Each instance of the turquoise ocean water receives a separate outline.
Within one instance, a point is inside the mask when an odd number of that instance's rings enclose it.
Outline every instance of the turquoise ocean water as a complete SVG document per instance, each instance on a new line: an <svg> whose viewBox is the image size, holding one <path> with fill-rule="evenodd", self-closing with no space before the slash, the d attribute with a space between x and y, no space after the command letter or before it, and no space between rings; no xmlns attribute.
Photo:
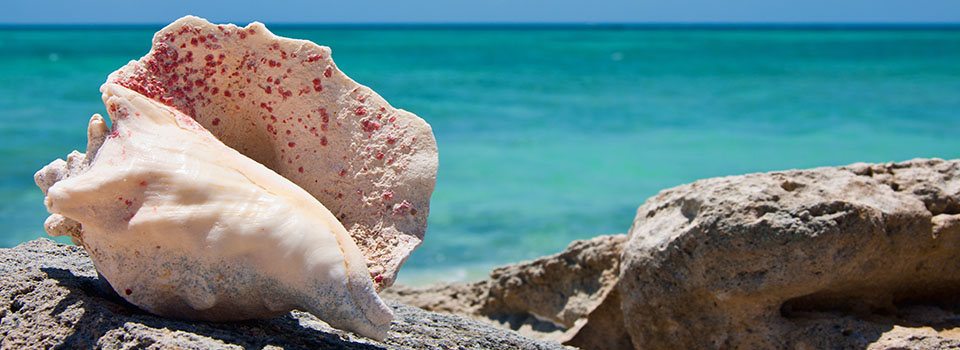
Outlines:
<svg viewBox="0 0 960 350"><path fill-rule="evenodd" d="M493 266L561 251L571 240L628 231L637 207L661 189L708 177L765 171L870 162L900 161L916 157L960 158L960 29L845 29L841 30L674 28L494 28L285 27L273 30L279 35L307 39L332 47L334 59L345 73L378 92L395 106L417 113L432 125L440 148L440 169L425 243L413 255L401 273L401 282L416 284L442 280L466 280L480 278ZM85 125L91 114L105 112L97 89L111 71L147 52L155 27L130 28L0 29L0 248L46 235L41 225L46 215L40 191L33 185L32 174L53 159L85 146Z"/></svg>

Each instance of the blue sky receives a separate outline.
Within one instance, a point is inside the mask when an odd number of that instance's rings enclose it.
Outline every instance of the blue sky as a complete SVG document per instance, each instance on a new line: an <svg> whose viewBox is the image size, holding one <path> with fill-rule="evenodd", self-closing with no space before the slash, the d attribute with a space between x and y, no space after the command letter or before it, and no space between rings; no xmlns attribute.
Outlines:
<svg viewBox="0 0 960 350"><path fill-rule="evenodd" d="M172 0L147 2L112 0L59 0L31 1L5 0L0 7L0 24L48 23L59 24L88 23L168 23L183 15L194 14L216 22L231 22L242 24L255 20L269 23L960 23L960 0L719 0L554 0L550 1L504 0L463 1L459 0L392 0L288 1L273 0L259 1L228 1Z"/></svg>

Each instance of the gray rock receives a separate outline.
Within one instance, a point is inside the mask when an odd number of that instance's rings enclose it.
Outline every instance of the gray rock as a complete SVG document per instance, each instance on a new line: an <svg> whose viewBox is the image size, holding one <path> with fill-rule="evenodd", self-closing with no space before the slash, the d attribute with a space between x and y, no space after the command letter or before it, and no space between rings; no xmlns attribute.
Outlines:
<svg viewBox="0 0 960 350"><path fill-rule="evenodd" d="M658 349L681 348L771 348L824 349L867 348L898 348L900 340L919 348L950 347L958 343L942 340L956 337L949 330L960 326L960 184L960 160L946 161L936 159L884 164L865 164L707 179L662 191L639 208L623 252L619 288L626 329L637 348ZM889 332L901 325L912 327L930 326L935 335L914 333L910 330Z"/></svg>
<svg viewBox="0 0 960 350"><path fill-rule="evenodd" d="M382 343L334 329L308 313L296 311L275 319L227 323L194 322L163 318L146 313L127 303L104 287L83 248L59 244L46 239L39 239L8 249L0 249L0 349L61 347L119 349L152 348L207 349L520 349L563 349L557 343L530 340L513 332L456 316L432 313L408 306L390 303L395 315L389 337Z"/></svg>

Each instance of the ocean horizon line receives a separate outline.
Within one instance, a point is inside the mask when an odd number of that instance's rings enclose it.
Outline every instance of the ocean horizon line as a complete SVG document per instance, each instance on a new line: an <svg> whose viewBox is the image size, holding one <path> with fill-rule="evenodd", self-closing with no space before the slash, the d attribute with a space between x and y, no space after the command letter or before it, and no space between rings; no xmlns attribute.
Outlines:
<svg viewBox="0 0 960 350"><path fill-rule="evenodd" d="M273 23L267 22L271 29L369 29L378 30L385 29L430 30L434 29L449 30L546 30L558 29L579 30L827 30L960 30L960 23L881 22L793 22L789 23L763 22L709 22L697 23L675 22L613 23L563 22L478 22L458 23L448 22L375 23ZM66 29L81 30L125 29L160 29L169 23L0 23L0 30L62 30ZM239 25L247 25L230 22Z"/></svg>

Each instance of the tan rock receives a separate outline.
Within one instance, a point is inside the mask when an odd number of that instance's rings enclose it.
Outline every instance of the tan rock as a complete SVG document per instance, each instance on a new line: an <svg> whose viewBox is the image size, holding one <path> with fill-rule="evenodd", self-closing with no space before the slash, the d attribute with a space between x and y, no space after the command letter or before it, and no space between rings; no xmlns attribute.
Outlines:
<svg viewBox="0 0 960 350"><path fill-rule="evenodd" d="M591 240L575 241L563 252L531 261L495 268L490 279L472 283L446 284L417 288L395 286L382 292L381 297L432 311L464 315L517 331L521 334L536 339L554 341L587 349L630 348L629 339L625 333L616 290L619 256L625 235L597 236Z"/></svg>
<svg viewBox="0 0 960 350"><path fill-rule="evenodd" d="M910 327L896 326L891 330L884 333L878 341L871 344L866 348L869 350L904 350L908 349L919 350L960 349L960 328L945 329L938 331L931 327Z"/></svg>
<svg viewBox="0 0 960 350"><path fill-rule="evenodd" d="M639 208L623 252L619 288L626 329L637 349L712 348L863 348L883 338L896 325L946 325L957 322L954 312L960 304L960 237L956 216L960 211L960 162L934 159L885 164L856 164L845 167L778 172L708 179L662 191Z"/></svg>

